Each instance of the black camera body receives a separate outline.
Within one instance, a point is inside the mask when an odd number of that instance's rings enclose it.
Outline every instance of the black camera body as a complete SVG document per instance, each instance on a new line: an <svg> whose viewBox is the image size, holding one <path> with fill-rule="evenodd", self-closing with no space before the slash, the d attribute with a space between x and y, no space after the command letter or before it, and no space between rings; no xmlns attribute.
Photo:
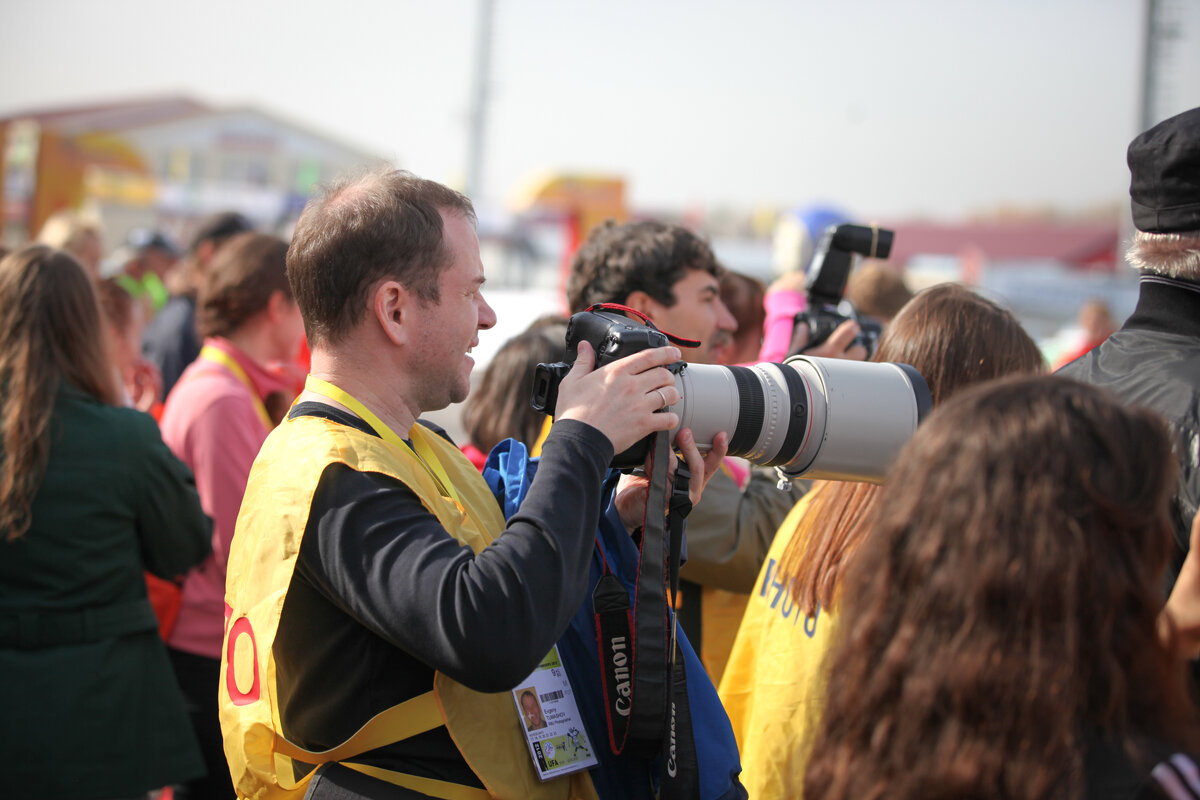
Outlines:
<svg viewBox="0 0 1200 800"><path fill-rule="evenodd" d="M855 253L870 258L885 259L889 256L894 237L894 231L873 226L842 224L826 228L808 271L805 285L807 298L806 309L795 316L794 326L805 326L809 332L806 350L824 342L838 326L848 319L854 319L862 330L853 343L865 346L868 359L874 352L883 327L878 321L868 317L859 316L843 297Z"/></svg>
<svg viewBox="0 0 1200 800"><path fill-rule="evenodd" d="M593 348L596 355L595 369L624 357L652 348L671 345L670 338L651 323L642 324L615 312L599 310L588 310L571 315L567 328L565 361L556 363L536 365L531 401L536 410L553 415L556 407L559 384L572 367L578 353L578 343L586 340ZM621 469L641 466L652 445L653 435L614 457L611 466ZM671 371L677 374L685 367L684 362L679 361L666 366Z"/></svg>

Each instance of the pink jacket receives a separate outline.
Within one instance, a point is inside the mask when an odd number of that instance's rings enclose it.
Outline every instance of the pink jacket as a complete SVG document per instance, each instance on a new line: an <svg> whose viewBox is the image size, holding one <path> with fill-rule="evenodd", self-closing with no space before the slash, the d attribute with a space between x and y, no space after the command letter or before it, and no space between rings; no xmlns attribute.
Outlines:
<svg viewBox="0 0 1200 800"><path fill-rule="evenodd" d="M806 307L806 296L801 292L789 290L776 290L767 293L764 299L766 315L764 322L764 335L759 357L760 361L777 363L782 362L787 355L793 333L793 320L795 315Z"/></svg>
<svg viewBox="0 0 1200 800"><path fill-rule="evenodd" d="M167 643L175 649L211 658L220 658L223 631L226 565L238 513L252 463L269 431L257 411L251 391L228 367L201 358L190 364L169 394L160 424L164 441L177 456L192 469L203 509L213 519L212 554L185 577L179 615ZM261 399L272 392L290 389L287 381L266 370L224 338L213 337L204 342L229 354L242 368Z"/></svg>

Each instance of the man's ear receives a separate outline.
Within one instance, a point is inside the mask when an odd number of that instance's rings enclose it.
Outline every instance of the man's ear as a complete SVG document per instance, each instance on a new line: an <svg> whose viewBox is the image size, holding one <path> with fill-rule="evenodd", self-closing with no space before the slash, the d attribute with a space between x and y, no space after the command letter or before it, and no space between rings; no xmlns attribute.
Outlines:
<svg viewBox="0 0 1200 800"><path fill-rule="evenodd" d="M413 304L417 301L417 297L399 282L394 280L383 280L373 289L370 296L370 311L380 326L382 332L391 342L397 345L406 344L411 330Z"/></svg>
<svg viewBox="0 0 1200 800"><path fill-rule="evenodd" d="M664 307L662 304L657 301L646 292L639 290L635 290L629 294L623 304L640 312L651 319L655 319Z"/></svg>
<svg viewBox="0 0 1200 800"><path fill-rule="evenodd" d="M289 299L283 290L275 290L270 295L266 309L270 321L273 325L283 318L286 314L290 312L291 308L295 304L294 300Z"/></svg>

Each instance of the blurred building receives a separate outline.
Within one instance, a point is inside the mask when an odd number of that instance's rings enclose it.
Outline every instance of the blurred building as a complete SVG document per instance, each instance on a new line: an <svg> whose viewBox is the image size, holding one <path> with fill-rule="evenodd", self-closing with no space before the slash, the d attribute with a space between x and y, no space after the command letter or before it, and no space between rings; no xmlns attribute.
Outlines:
<svg viewBox="0 0 1200 800"><path fill-rule="evenodd" d="M185 242L197 221L212 212L231 209L245 213L264 229L284 232L299 212L313 186L345 171L380 162L380 156L255 107L217 108L183 95L24 112L0 118L3 169L0 179L3 201L3 241L12 245L34 236L47 215L64 208L80 209L99 217L110 248L134 227L160 227Z"/></svg>

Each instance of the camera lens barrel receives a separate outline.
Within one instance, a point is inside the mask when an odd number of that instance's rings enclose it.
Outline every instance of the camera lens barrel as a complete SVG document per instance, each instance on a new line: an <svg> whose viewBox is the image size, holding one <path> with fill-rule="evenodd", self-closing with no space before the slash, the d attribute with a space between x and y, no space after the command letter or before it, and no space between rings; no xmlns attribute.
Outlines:
<svg viewBox="0 0 1200 800"><path fill-rule="evenodd" d="M730 435L730 452L736 454L750 452L762 428L763 418L763 404L764 400L762 383L749 367L730 367L729 369L737 390L739 412L737 425Z"/></svg>
<svg viewBox="0 0 1200 800"><path fill-rule="evenodd" d="M670 409L680 415L681 427L690 427L702 449L722 430L730 433L729 455L741 456L755 464L782 467L788 474L825 478L879 482L891 462L929 408L929 392L920 374L907 365L864 362L797 356L782 364L762 363L747 368L689 364L675 378L683 399Z"/></svg>

